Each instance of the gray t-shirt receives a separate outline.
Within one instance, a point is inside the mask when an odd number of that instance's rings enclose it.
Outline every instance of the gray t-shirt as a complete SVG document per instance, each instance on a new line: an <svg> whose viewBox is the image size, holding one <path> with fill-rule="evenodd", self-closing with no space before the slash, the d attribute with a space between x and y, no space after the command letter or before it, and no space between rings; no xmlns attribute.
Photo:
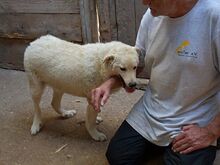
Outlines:
<svg viewBox="0 0 220 165"><path fill-rule="evenodd" d="M180 133L182 126L189 124L197 124L200 126L205 126L214 118L219 111L219 101L217 94L220 89L220 0L199 0L192 10L182 17L174 18L163 16L153 17L149 10L144 15L140 26L137 38L136 45L145 55L145 66L149 79L149 84L144 94L134 106L126 119L129 124L144 137L151 142L161 146L165 146L169 145L173 138Z"/></svg>

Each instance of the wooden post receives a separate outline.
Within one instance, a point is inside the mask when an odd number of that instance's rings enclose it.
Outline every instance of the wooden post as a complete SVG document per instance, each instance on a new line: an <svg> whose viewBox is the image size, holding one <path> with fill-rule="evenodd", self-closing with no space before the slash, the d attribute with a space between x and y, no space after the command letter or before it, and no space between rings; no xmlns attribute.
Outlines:
<svg viewBox="0 0 220 165"><path fill-rule="evenodd" d="M99 24L100 40L102 42L106 42L111 41L112 37L111 39L111 30L110 13L110 7L109 0L97 0L97 6L98 12Z"/></svg>
<svg viewBox="0 0 220 165"><path fill-rule="evenodd" d="M135 43L136 36L135 19L135 9L134 11L135 0L116 0L116 13L118 32L118 40L130 45L134 45Z"/></svg>
<svg viewBox="0 0 220 165"><path fill-rule="evenodd" d="M83 42L84 43L98 42L99 40L98 36L97 19L96 5L96 1L94 0L80 0L80 12L82 24L82 28Z"/></svg>
<svg viewBox="0 0 220 165"><path fill-rule="evenodd" d="M136 34L138 32L139 26L142 18L148 7L147 6L142 4L142 1L135 1L135 11L136 15L135 13L136 18L135 16L136 23L135 21L136 27Z"/></svg>

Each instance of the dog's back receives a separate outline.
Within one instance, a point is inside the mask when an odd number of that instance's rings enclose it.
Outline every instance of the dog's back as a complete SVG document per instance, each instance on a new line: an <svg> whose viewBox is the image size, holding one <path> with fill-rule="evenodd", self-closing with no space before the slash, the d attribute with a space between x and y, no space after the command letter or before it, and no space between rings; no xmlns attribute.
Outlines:
<svg viewBox="0 0 220 165"><path fill-rule="evenodd" d="M81 50L79 45L68 42L55 37L50 35L46 35L30 43L30 44L25 51L24 56L24 64L25 70L31 70L35 68L39 69L49 67L62 65L62 63L66 63L77 62L83 59L83 55L82 50Z"/></svg>
<svg viewBox="0 0 220 165"><path fill-rule="evenodd" d="M48 35L40 38L32 42L28 47L25 52L24 57L24 66L29 78L33 78L33 76L37 77L41 81L52 87L57 88L67 93L73 94L79 96L85 96L88 91L91 87L87 87L89 86L88 82L91 81L92 75L96 74L96 69L94 65L96 65L98 59L94 57L90 60L89 57L84 51L81 45L71 43L52 36Z"/></svg>

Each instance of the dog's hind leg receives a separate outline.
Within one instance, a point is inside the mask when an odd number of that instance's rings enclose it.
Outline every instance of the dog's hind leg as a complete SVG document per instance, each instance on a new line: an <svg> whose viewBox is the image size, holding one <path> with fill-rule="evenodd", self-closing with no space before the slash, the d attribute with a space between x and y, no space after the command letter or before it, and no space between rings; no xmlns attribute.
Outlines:
<svg viewBox="0 0 220 165"><path fill-rule="evenodd" d="M92 138L97 141L103 141L107 140L107 139L106 135L101 132L98 131L96 127L96 119L98 114L93 108L91 104L88 104L87 109L86 115L86 119L85 124L88 131Z"/></svg>
<svg viewBox="0 0 220 165"><path fill-rule="evenodd" d="M59 91L61 90L55 89L53 87L53 98L51 104L54 109L58 114L62 115L62 117L68 118L73 117L76 113L76 111L74 110L67 110L61 109L61 101L63 94L63 92Z"/></svg>
<svg viewBox="0 0 220 165"><path fill-rule="evenodd" d="M34 116L32 125L31 130L31 134L34 135L38 133L43 125L41 117L41 113L40 104L41 97L43 93L45 85L44 84L44 83L39 80L35 74L29 73L28 74L30 89L30 91L31 93L34 106Z"/></svg>

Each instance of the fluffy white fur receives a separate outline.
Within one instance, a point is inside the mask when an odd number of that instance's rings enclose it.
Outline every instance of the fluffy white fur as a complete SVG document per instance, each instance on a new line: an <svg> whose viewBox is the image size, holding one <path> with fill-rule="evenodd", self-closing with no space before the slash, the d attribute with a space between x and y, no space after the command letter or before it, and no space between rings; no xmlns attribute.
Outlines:
<svg viewBox="0 0 220 165"><path fill-rule="evenodd" d="M34 105L35 112L33 122L31 129L31 134L35 134L40 131L42 125L41 112L39 104L45 85L52 87L54 93L53 94L52 105L55 111L65 117L72 117L76 112L73 110L66 111L60 108L60 104L62 96L65 93L87 98L88 102L85 125L92 138L98 141L105 141L107 137L96 129L96 121L97 113L90 104L90 91L94 88L98 86L111 76L116 75L120 75L124 81L125 86L132 88L136 85L136 68L138 64L138 54L135 48L120 42L99 43L83 45L74 44L60 39L50 35L46 35L32 42L27 48L24 55L24 65L29 81L30 89Z"/></svg>

